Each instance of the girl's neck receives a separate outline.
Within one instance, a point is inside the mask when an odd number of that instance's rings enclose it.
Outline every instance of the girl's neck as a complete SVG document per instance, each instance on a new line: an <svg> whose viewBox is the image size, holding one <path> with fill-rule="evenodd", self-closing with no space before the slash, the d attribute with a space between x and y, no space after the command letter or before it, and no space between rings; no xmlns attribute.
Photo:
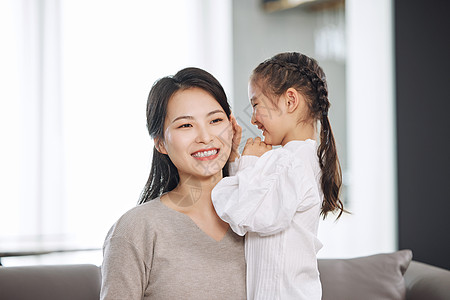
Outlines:
<svg viewBox="0 0 450 300"><path fill-rule="evenodd" d="M314 124L315 123L300 123L291 130L288 130L287 133L283 139L281 143L282 146L286 145L289 142L295 140L305 141L306 139L316 140L316 128Z"/></svg>

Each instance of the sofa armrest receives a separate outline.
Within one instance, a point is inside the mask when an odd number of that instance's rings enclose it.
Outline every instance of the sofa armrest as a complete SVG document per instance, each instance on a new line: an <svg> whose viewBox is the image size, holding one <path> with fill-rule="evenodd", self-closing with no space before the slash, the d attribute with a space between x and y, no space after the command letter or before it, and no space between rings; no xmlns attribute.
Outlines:
<svg viewBox="0 0 450 300"><path fill-rule="evenodd" d="M69 300L90 300L99 299L101 282L101 274L98 266L88 264L80 265L57 265L35 266L13 267L0 267L0 299L17 300L27 299L44 300L62 299Z"/></svg>
<svg viewBox="0 0 450 300"><path fill-rule="evenodd" d="M404 275L406 287L406 300L419 300L423 299L432 300L446 300L450 299L450 271L427 264L415 261L411 261L410 265Z"/></svg>

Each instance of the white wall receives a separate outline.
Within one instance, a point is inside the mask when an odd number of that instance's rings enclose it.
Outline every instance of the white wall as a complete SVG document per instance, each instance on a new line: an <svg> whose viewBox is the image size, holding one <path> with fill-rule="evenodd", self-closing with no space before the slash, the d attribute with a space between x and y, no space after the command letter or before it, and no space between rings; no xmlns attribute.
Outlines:
<svg viewBox="0 0 450 300"><path fill-rule="evenodd" d="M347 67L348 115L349 159L350 185L349 195L352 200L352 249L355 254L374 252L382 252L395 250L397 246L397 211L395 123L394 71L393 20L393 3L389 0L348 0L346 4L347 16Z"/></svg>

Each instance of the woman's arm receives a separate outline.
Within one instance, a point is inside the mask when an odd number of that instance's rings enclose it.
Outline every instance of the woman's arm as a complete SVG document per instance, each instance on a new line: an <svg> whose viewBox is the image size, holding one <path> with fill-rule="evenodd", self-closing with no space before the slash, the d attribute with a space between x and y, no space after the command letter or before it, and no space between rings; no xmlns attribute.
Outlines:
<svg viewBox="0 0 450 300"><path fill-rule="evenodd" d="M147 277L148 269L144 262L142 253L136 246L125 238L120 237L110 237L106 239L103 250L104 258L101 270L102 276L101 299L143 299L145 290L148 283Z"/></svg>

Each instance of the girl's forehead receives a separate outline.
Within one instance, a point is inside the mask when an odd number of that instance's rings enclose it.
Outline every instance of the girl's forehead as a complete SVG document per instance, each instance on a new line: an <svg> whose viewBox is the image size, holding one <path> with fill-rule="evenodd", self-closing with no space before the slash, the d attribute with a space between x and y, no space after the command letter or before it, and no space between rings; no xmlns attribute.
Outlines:
<svg viewBox="0 0 450 300"><path fill-rule="evenodd" d="M248 88L248 97L250 102L253 102L257 100L264 101L268 100L269 99L265 93L260 85L256 83L249 83Z"/></svg>
<svg viewBox="0 0 450 300"><path fill-rule="evenodd" d="M251 90L259 89L259 84L257 84L254 80L250 80L252 81L249 81L248 85L248 89Z"/></svg>
<svg viewBox="0 0 450 300"><path fill-rule="evenodd" d="M248 91L249 95L252 94L261 94L263 91L262 82L260 81L251 80L248 84Z"/></svg>

